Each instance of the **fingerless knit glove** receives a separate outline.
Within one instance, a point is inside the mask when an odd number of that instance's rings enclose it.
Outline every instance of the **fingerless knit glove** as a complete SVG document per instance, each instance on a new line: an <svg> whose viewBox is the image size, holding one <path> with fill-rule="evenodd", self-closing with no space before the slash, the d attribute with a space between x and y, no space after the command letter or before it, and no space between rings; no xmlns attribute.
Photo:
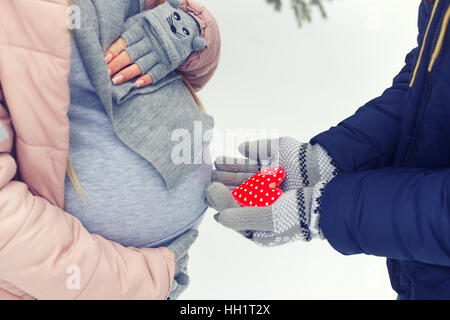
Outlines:
<svg viewBox="0 0 450 320"><path fill-rule="evenodd" d="M121 37L126 41L128 46L126 50L130 56L132 63L136 63L140 68L143 74L147 73L152 77L154 85L155 84L184 63L194 51L200 51L206 47L206 41L200 35L200 30L198 24L195 19L185 12L178 8L180 4L180 0L168 0L168 1L152 10L142 12L137 17L133 17L134 25L126 24L126 28Z"/></svg>

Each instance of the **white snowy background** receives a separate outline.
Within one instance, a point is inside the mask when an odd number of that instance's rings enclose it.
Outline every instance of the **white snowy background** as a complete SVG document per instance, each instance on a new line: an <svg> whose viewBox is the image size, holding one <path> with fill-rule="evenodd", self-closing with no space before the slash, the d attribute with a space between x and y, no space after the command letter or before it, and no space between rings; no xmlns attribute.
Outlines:
<svg viewBox="0 0 450 320"><path fill-rule="evenodd" d="M249 128L267 130L274 129L282 136L290 136L305 141L343 120L367 101L381 94L402 67L405 55L416 45L418 0L336 0L327 4L328 20L323 20L316 14L313 22L298 28L292 11L287 6L278 14L262 0L201 0L215 15L221 27L223 47L220 67L213 79L200 95L209 113L215 117L218 132ZM299 242L275 248L261 248L213 221L213 210L209 210L200 229L200 236L190 253L190 271L192 282L182 299L395 299L396 295L390 286L384 258L359 255L346 257L338 253L325 241L316 240L309 243ZM234 142L215 141L212 147L214 157L225 153L233 155L238 142L244 139L239 136Z"/></svg>

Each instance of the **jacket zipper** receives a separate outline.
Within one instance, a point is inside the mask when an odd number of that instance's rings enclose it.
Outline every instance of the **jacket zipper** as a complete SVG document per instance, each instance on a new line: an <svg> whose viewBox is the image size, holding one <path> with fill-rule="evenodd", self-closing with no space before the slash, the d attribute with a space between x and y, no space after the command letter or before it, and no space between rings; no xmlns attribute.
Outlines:
<svg viewBox="0 0 450 320"><path fill-rule="evenodd" d="M424 37L420 51L413 71L412 76L409 87L413 87L414 84L421 64L423 55L427 42L430 28L434 19L437 8L439 4L440 0L436 0L434 4L432 12L425 32Z"/></svg>
<svg viewBox="0 0 450 320"><path fill-rule="evenodd" d="M450 5L448 5L443 21L441 26L441 30L437 41L437 45L434 50L431 59L430 63L428 67L428 71L431 72L435 63L437 60L442 49L448 29L448 27L450 23Z"/></svg>
<svg viewBox="0 0 450 320"><path fill-rule="evenodd" d="M413 160L418 148L420 142L421 134L425 112L430 101L432 89L433 79L432 74L432 70L427 71L425 86L425 90L422 104L418 111L416 116L415 131L415 135L413 139L413 146L410 150L404 162L404 166L409 167ZM434 53L441 31L442 30L438 27L434 35L432 47L431 52ZM441 15L437 25L441 24L445 11ZM431 64L431 57L430 62Z"/></svg>

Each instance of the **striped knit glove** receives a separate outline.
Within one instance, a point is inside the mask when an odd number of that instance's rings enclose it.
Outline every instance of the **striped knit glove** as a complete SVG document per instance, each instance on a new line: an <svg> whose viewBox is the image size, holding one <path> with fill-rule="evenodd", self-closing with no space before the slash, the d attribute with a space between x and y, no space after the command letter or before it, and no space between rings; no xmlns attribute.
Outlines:
<svg viewBox="0 0 450 320"><path fill-rule="evenodd" d="M220 212L214 217L219 223L240 233L258 244L265 246L274 246L297 240L309 241L313 238L322 236L319 226L321 195L327 184L337 173L337 169L328 153L319 145L304 144L290 138L271 139L252 142L246 142L239 147L239 151L248 158L241 159L222 157L216 160L216 170L213 175L214 183L208 187L206 195L209 205ZM283 167L286 172L286 178L280 187L284 193L271 207L241 207L231 195L231 191L252 175L267 167Z"/></svg>

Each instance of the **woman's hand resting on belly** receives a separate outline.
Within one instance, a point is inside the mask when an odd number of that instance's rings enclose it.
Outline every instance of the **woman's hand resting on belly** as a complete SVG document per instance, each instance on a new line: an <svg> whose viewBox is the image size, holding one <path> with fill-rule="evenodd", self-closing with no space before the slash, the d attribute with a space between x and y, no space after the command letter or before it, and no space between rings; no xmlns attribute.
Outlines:
<svg viewBox="0 0 450 320"><path fill-rule="evenodd" d="M141 75L135 82L138 88L157 83L185 63L192 53L202 51L206 46L206 40L201 37L199 25L193 17L179 8L180 4L179 0L171 0L152 10L144 11L128 19L125 23L124 30L119 39L114 42L104 55L112 81L116 86Z"/></svg>
<svg viewBox="0 0 450 320"><path fill-rule="evenodd" d="M138 64L134 63L133 65L130 55L125 50L128 46L126 41L122 38L117 39L106 52L105 56L105 60L107 64L110 76L113 77L113 84L118 85L128 81L138 76L143 75L136 80L136 84L140 87L144 87L148 85L152 84L153 80L150 74L142 75L142 71Z"/></svg>
<svg viewBox="0 0 450 320"><path fill-rule="evenodd" d="M170 293L168 299L173 300L177 299L182 292L186 289L190 282L190 278L187 272L187 266L189 258L188 251L199 235L197 230L190 230L180 236L167 247L170 251L174 253L175 257L175 267L174 278Z"/></svg>

